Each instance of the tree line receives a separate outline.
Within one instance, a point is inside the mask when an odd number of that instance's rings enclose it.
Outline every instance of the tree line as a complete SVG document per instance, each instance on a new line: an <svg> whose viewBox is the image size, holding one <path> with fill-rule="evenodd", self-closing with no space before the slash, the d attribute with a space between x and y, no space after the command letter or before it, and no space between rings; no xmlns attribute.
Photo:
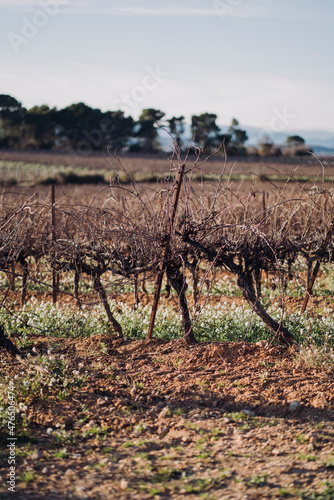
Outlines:
<svg viewBox="0 0 334 500"><path fill-rule="evenodd" d="M0 94L0 148L20 149L75 150L79 155L86 156L92 152L107 149L137 153L155 153L161 151L158 130L159 125L164 128L177 140L180 149L186 148L194 138L194 145L209 154L216 151L222 144L229 155L247 155L245 144L248 139L246 131L240 128L237 120L233 118L227 133L223 133L217 123L217 114L207 112L191 116L191 137L185 140L185 116L167 118L163 111L152 108L144 109L137 120L120 110L104 112L97 108L92 108L81 101L61 109L45 105L37 106L27 109L16 99L10 95ZM281 154L280 149L273 144L269 137L264 138L257 151L252 150L252 154L275 155ZM304 141L299 135L287 138L287 145L299 149L301 153L305 152Z"/></svg>

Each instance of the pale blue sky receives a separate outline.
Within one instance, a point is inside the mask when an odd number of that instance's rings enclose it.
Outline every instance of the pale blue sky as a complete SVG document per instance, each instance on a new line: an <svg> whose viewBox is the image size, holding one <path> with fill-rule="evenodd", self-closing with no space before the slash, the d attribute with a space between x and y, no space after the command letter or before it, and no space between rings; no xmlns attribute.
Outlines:
<svg viewBox="0 0 334 500"><path fill-rule="evenodd" d="M120 1L94 0L0 0L0 76L0 93L12 94L27 107L38 104L62 107L80 101L104 109L123 109L136 117L143 108L154 107L161 109L169 116L184 114L188 120L191 115L207 111L217 113L220 123L227 124L235 116L244 127L248 125L292 129L322 129L334 131L334 67L332 59L334 44L334 2L330 0L192 0L126 0ZM45 13L46 5L53 8L52 13Z"/></svg>

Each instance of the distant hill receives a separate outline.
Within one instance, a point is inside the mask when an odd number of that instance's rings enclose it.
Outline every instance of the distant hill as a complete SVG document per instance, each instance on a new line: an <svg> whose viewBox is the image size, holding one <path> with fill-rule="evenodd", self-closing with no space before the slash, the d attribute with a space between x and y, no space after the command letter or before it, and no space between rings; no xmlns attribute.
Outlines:
<svg viewBox="0 0 334 500"><path fill-rule="evenodd" d="M329 156L334 156L334 147L332 148L328 148L321 146L317 146L313 145L311 146L314 153L318 155Z"/></svg>
<svg viewBox="0 0 334 500"><path fill-rule="evenodd" d="M265 134L270 136L270 137L276 145L281 146L286 145L286 137L294 135L298 135L305 139L307 145L311 147L315 154L320 154L328 156L334 155L334 132L322 130L295 130L273 131L263 128L248 126L242 126L242 123L239 127L246 130L249 138L246 144L248 146L256 146ZM159 137L164 150L170 150L172 142L169 136L162 130L160 130ZM190 129L190 124L185 124L185 143L190 143L191 132ZM223 132L227 132L228 126L224 125L220 127Z"/></svg>
<svg viewBox="0 0 334 500"><path fill-rule="evenodd" d="M305 139L306 143L316 152L322 150L323 154L330 154L334 152L334 132L322 130L287 130L278 132L255 127L244 127L247 131L249 138L247 145L257 145L258 141L266 134L270 136L276 145L285 145L287 136L298 135ZM224 130L227 130L227 127L223 127Z"/></svg>

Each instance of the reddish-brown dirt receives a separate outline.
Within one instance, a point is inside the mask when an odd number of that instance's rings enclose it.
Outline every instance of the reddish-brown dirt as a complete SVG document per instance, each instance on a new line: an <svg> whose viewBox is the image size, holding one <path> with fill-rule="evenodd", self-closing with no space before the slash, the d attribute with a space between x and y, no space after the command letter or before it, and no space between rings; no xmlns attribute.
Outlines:
<svg viewBox="0 0 334 500"><path fill-rule="evenodd" d="M266 347L263 342L255 344L231 343L212 343L189 346L183 342L145 341L120 341L106 335L83 339L55 339L31 336L28 351L33 355L47 353L48 348L53 347L52 354L70 361L73 370L86 371L87 379L81 389L74 389L65 400L57 400L57 390L26 400L27 408L27 425L30 442L18 444L18 471L30 471L34 480L16 483L20 498L77 498L130 500L155 498L168 499L194 498L233 499L302 498L334 498L330 496L311 497L312 492L333 491L334 429L333 422L334 410L333 374L311 369L296 361L298 348ZM5 354L1 360L1 372L12 376L32 365L29 361L13 360ZM6 470L5 457L2 453L2 476L4 485ZM9 498L3 485L0 498ZM299 403L294 410L294 400Z"/></svg>

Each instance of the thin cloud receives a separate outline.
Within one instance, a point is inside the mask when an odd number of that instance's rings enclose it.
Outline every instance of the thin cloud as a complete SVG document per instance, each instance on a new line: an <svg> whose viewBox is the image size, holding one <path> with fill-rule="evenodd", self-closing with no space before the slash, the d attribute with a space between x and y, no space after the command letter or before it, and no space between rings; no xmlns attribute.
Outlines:
<svg viewBox="0 0 334 500"><path fill-rule="evenodd" d="M240 5L234 5L228 0L219 0L213 1L209 9L206 2L191 2L187 5L182 7L175 3L169 2L167 7L159 7L155 3L149 1L139 7L135 5L131 1L126 5L114 7L104 0L93 2L89 0L74 0L65 5L60 3L59 5L63 12L72 13L99 14L139 16L148 16L155 17L159 16L184 17L240 17L244 18L273 17L271 11L260 4L251 6L244 5L244 0L240 0ZM6 8L10 10L33 10L40 9L42 3L37 0L0 0L0 8Z"/></svg>

